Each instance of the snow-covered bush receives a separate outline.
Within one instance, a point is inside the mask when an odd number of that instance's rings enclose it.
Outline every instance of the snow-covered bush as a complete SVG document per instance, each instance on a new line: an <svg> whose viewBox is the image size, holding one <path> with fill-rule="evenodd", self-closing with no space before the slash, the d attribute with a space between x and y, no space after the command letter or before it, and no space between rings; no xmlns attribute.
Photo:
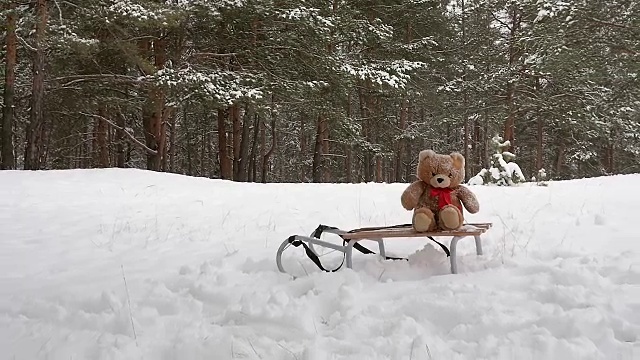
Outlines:
<svg viewBox="0 0 640 360"><path fill-rule="evenodd" d="M536 183L539 186L547 186L548 184L546 180L547 174L546 176L546 171L544 168L540 168L542 169L538 170L537 176L532 176L531 181Z"/></svg>
<svg viewBox="0 0 640 360"><path fill-rule="evenodd" d="M511 186L526 180L519 165L514 161L515 157L514 153L502 150L510 145L509 141L503 141L502 137L497 135L492 138L491 143L495 151L491 158L491 166L487 169L483 169L468 181L468 185L481 185L492 184L500 186Z"/></svg>

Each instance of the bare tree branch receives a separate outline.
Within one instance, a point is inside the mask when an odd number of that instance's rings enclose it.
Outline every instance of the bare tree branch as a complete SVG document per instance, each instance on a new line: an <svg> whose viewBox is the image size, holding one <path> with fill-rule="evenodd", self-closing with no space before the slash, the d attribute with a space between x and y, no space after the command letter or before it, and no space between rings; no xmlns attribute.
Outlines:
<svg viewBox="0 0 640 360"><path fill-rule="evenodd" d="M148 147L143 143L139 140L134 137L134 135L129 132L125 129L112 122L112 121L106 118L96 114L92 114L81 112L79 114L94 118L97 118L103 120L112 127L121 131L128 136L131 141L136 145L137 145L144 150L149 154L153 155L157 155L158 153L157 151L152 149Z"/></svg>
<svg viewBox="0 0 640 360"><path fill-rule="evenodd" d="M69 81L61 85L63 87L68 87L74 84L82 82L94 81L106 79L129 83L136 84L144 83L144 80L140 79L140 77L136 77L127 75L113 74L89 74L87 75L72 75L60 77L48 80L48 82L56 82Z"/></svg>
<svg viewBox="0 0 640 360"><path fill-rule="evenodd" d="M37 50L29 44L28 43L28 42L21 37L16 33L16 38L30 51L34 52Z"/></svg>
<svg viewBox="0 0 640 360"><path fill-rule="evenodd" d="M504 26L510 31L513 29L506 23L497 17L493 11L490 11L491 14L494 19L495 20L499 23Z"/></svg>
<svg viewBox="0 0 640 360"><path fill-rule="evenodd" d="M227 53L215 53L203 52L199 52L191 55L192 57L196 57L200 56L205 57L205 56L210 57L231 57L236 56L240 53L239 52Z"/></svg>
<svg viewBox="0 0 640 360"><path fill-rule="evenodd" d="M587 18L592 21L601 25L603 25L615 27L620 28L626 29L630 28L626 25L610 22L606 21L591 17Z"/></svg>

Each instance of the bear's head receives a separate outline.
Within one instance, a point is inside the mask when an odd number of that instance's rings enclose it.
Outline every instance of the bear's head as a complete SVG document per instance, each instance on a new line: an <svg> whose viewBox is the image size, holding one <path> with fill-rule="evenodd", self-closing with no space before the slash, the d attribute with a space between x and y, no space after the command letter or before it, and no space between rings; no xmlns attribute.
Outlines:
<svg viewBox="0 0 640 360"><path fill-rule="evenodd" d="M422 150L419 155L419 161L417 169L417 175L419 179L427 183L433 187L440 188L451 188L459 186L464 180L465 176L465 158L459 153L455 152L448 155L438 154L431 150Z"/></svg>

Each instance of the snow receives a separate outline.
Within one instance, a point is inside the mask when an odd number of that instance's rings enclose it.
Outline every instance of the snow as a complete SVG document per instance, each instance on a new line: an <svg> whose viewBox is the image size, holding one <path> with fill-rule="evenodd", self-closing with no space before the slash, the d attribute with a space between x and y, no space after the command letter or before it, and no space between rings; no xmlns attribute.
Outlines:
<svg viewBox="0 0 640 360"><path fill-rule="evenodd" d="M550 16L550 12L548 10L544 9L540 9L538 12L537 16L534 20L533 22L536 23L543 20L545 17L549 17Z"/></svg>
<svg viewBox="0 0 640 360"><path fill-rule="evenodd" d="M471 177L467 183L469 185L483 185L484 183L484 177L489 170L485 169L481 169L479 173L472 177Z"/></svg>
<svg viewBox="0 0 640 360"><path fill-rule="evenodd" d="M0 359L549 359L640 359L640 244L636 230L639 174L554 182L543 187L528 183L515 187L473 186L482 208L478 214L466 215L469 222L493 222L494 226L482 237L485 255L476 257L472 240L461 240L458 249L459 274L450 274L446 258L437 245L416 239L387 240L388 255L408 256L410 261L382 261L374 255L354 254L354 268L326 274L317 270L298 247L286 249L283 264L295 277L277 272L274 258L278 245L291 234L308 234L320 223L349 228L407 223L412 215L401 207L399 199L406 184L246 184L127 169L26 172L0 171ZM330 251L320 258L329 266L338 264L342 258Z"/></svg>
<svg viewBox="0 0 640 360"><path fill-rule="evenodd" d="M508 162L510 163L506 163L505 169L512 179L516 178L520 181L522 182L526 181L526 179L521 169L517 163L513 162Z"/></svg>

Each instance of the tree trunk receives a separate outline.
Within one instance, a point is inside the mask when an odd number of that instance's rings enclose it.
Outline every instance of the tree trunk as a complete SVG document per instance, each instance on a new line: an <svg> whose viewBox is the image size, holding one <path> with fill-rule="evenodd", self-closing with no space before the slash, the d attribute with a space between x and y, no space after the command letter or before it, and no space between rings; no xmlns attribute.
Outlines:
<svg viewBox="0 0 640 360"><path fill-rule="evenodd" d="M543 135L543 118L539 112L535 115L537 116L536 125L536 149L535 166L534 173L537 178L537 173L538 171L543 168L543 161L544 157L543 142L544 142ZM534 80L533 89L537 97L540 89L540 80L539 76L535 76Z"/></svg>
<svg viewBox="0 0 640 360"><path fill-rule="evenodd" d="M473 162L473 166L471 170L471 176L475 176L480 170L483 162L482 157L482 148L481 143L482 139L480 122L478 115L474 120L474 125L473 123L474 130L472 146L473 146L472 152L474 157Z"/></svg>
<svg viewBox="0 0 640 360"><path fill-rule="evenodd" d="M514 143L515 131L515 110L514 99L515 87L511 82L507 86L507 94L506 98L508 111L507 118L504 125L504 131L503 140L506 141L508 140L511 144L504 150L509 151L513 151Z"/></svg>
<svg viewBox="0 0 640 360"><path fill-rule="evenodd" d="M161 171L167 171L167 159L168 161L167 152L168 148L167 139L167 135L170 121L173 124L175 117L175 108L165 106L165 101L163 98L163 103L162 116L160 128L160 140L158 145L159 147L159 156L161 163Z"/></svg>
<svg viewBox="0 0 640 360"><path fill-rule="evenodd" d="M242 124L242 138L240 144L240 148L239 152L240 156L238 169L237 180L243 182L247 182L247 169L249 153L249 148L250 132L252 123L253 111L248 104L243 115Z"/></svg>
<svg viewBox="0 0 640 360"><path fill-rule="evenodd" d="M345 161L345 169L346 177L345 181L348 183L352 183L353 182L352 173L352 149L350 144L345 144L345 154L346 152Z"/></svg>
<svg viewBox="0 0 640 360"><path fill-rule="evenodd" d="M300 141L300 160L302 163L305 161L307 152L307 145L305 133L305 126L304 119L306 115L303 112L300 116L299 143ZM301 182L305 182L307 174L306 171L307 170L303 163L300 165L299 180Z"/></svg>
<svg viewBox="0 0 640 360"><path fill-rule="evenodd" d="M465 176L463 180L465 182L469 179L470 167L472 160L470 157L470 136L469 121L466 114L465 110L463 130L463 134L464 138L463 143L463 155L466 160L465 163ZM466 103L464 108L466 109Z"/></svg>
<svg viewBox="0 0 640 360"><path fill-rule="evenodd" d="M90 145L92 137L92 134L90 130L90 126L88 122L83 125L83 135L84 133L83 140L81 148L82 148L81 157L81 168L92 168L91 149Z"/></svg>
<svg viewBox="0 0 640 360"><path fill-rule="evenodd" d="M161 170L161 165L165 156L166 134L166 121L170 110L165 105L166 100L165 97L164 90L158 87L154 107L153 123L152 127L155 138L155 148L157 152L154 156L154 170L158 171ZM165 67L167 56L166 50L167 40L165 39L161 38L154 41L154 62L155 68L159 70Z"/></svg>
<svg viewBox="0 0 640 360"><path fill-rule="evenodd" d="M267 151L266 148L266 128L265 119L261 119L259 123L260 131L260 156L258 160L256 160L256 167L260 166L260 172L262 175L262 159L264 159ZM258 181L257 174L255 179L256 183Z"/></svg>
<svg viewBox="0 0 640 360"><path fill-rule="evenodd" d="M482 157L482 161L483 159L482 166L484 168L488 168L490 163L488 142L489 140L488 136L489 118L488 111L486 111L485 114L484 122L483 127L483 132L484 138L483 136Z"/></svg>
<svg viewBox="0 0 640 360"><path fill-rule="evenodd" d="M15 11L16 3L12 1L8 4L8 8L6 28L6 46L4 100L2 127L0 139L0 156L1 160L0 165L0 169L15 169L15 160L13 142L14 104L15 72L17 52L16 21L16 15Z"/></svg>
<svg viewBox="0 0 640 360"><path fill-rule="evenodd" d="M98 109L98 114L99 116L94 119L94 146L93 150L94 160L94 167L104 168L109 167L109 160L107 144L108 128L105 119L107 114L106 113L105 105L101 104Z"/></svg>
<svg viewBox="0 0 640 360"><path fill-rule="evenodd" d="M261 179L262 183L266 183L267 179L268 162L271 156L275 150L277 142L276 135L276 117L274 113L272 113L271 118L271 146L269 150L262 159L262 170Z"/></svg>
<svg viewBox="0 0 640 360"><path fill-rule="evenodd" d="M345 157L345 162L344 169L346 176L345 182L349 183L353 183L352 174L352 145L348 143L344 145ZM352 121L352 96L349 92L347 99L347 117L348 121Z"/></svg>
<svg viewBox="0 0 640 360"><path fill-rule="evenodd" d="M556 166L556 175L557 177L561 177L562 172L562 168L564 161L564 152L565 148L564 144L560 143L558 147L557 159Z"/></svg>
<svg viewBox="0 0 640 360"><path fill-rule="evenodd" d="M165 109L165 98L164 91L159 87L152 85L148 94L148 98L143 110L143 122L145 133L146 146L153 151L147 151L147 170L160 171L166 135L163 125L163 116ZM166 58L166 40L161 37L153 41L153 49L155 69L159 70L165 66ZM151 41L145 38L142 42L143 51L148 51L151 46Z"/></svg>
<svg viewBox="0 0 640 360"><path fill-rule="evenodd" d="M329 146L329 124L326 115L323 115L321 119L322 119L321 123L322 131L322 157L321 161L322 167L322 174L323 182L330 182L331 178L330 171L330 159L326 156L330 153Z"/></svg>
<svg viewBox="0 0 640 360"><path fill-rule="evenodd" d="M47 0L37 0L36 7L36 25L34 37L35 52L32 70L33 75L32 88L32 93L30 105L30 119L26 131L26 144L24 169L36 170L41 168L41 157L43 153L44 111L44 92L45 62L44 42L47 23Z"/></svg>
<svg viewBox="0 0 640 360"><path fill-rule="evenodd" d="M414 164L415 158L412 158L413 148L411 142L406 142L407 160L405 164L405 181L412 182L415 176L415 171ZM425 113L424 106L421 106L418 112L419 114L419 118L418 122L423 123L425 122ZM414 124L413 117L413 111L410 111L408 118L409 124Z"/></svg>
<svg viewBox="0 0 640 360"><path fill-rule="evenodd" d="M383 181L383 160L381 154L377 151L374 156L375 156L375 165L374 174L375 182L379 183ZM372 116L371 115L373 124L372 129L375 134L373 138L376 144L380 144L380 122ZM380 115L382 112L380 106L380 101L378 98L374 105L376 110L375 114Z"/></svg>
<svg viewBox="0 0 640 360"><path fill-rule="evenodd" d="M126 129L126 125L125 118L120 111L118 114L116 121L119 128L115 129L116 153L116 166L120 168L124 168L125 166L126 153L125 152L125 145L126 145L124 136L124 129Z"/></svg>
<svg viewBox="0 0 640 360"><path fill-rule="evenodd" d="M145 134L146 146L154 152L146 152L147 160L147 170L160 171L161 159L160 137L162 136L161 127L161 121L162 117L160 107L162 95L160 90L154 87L150 92L148 101L143 112L143 123L145 130Z"/></svg>
<svg viewBox="0 0 640 360"><path fill-rule="evenodd" d="M395 182L402 182L403 167L403 163L405 150L405 145L406 141L404 138L404 134L406 130L407 126L407 115L408 111L407 104L407 99L402 99L400 106L399 127L401 134L401 136L397 144L397 150L395 166Z"/></svg>
<svg viewBox="0 0 640 360"><path fill-rule="evenodd" d="M183 114L185 126L185 138L187 143L186 148L187 175L193 175L193 143L192 139L194 135L187 119L187 114L186 109Z"/></svg>
<svg viewBox="0 0 640 360"><path fill-rule="evenodd" d="M169 133L169 150L168 148L169 166L168 171L172 173L175 172L175 161L177 149L176 143L177 137L177 122L178 114L175 114L171 119Z"/></svg>
<svg viewBox="0 0 640 360"><path fill-rule="evenodd" d="M469 155L470 145L470 135L468 109L468 94L466 80L467 82L467 69L465 64L462 64L462 105L463 137L464 135L463 144L463 155L466 160L465 163L465 176L463 179L464 183L469 179L470 167L472 160ZM461 0L461 33L462 31L461 45L462 53L466 55L466 46L467 42L466 35L466 17L465 0Z"/></svg>
<svg viewBox="0 0 640 360"><path fill-rule="evenodd" d="M240 145L242 129L239 111L239 107L236 103L230 107L230 115L232 123L232 143L233 165L233 180L237 180L240 169Z"/></svg>
<svg viewBox="0 0 640 360"><path fill-rule="evenodd" d="M256 114L254 116L253 131L253 135L251 149L249 157L249 161L248 180L250 182L256 182L257 171L256 170L256 162L258 147L259 138L258 138L261 131L260 121L260 117Z"/></svg>
<svg viewBox="0 0 640 360"><path fill-rule="evenodd" d="M41 153L39 163L41 168L46 168L48 162L48 158L49 154L51 134L53 130L53 123L50 121L43 121L42 129L42 146L40 152Z"/></svg>
<svg viewBox="0 0 640 360"><path fill-rule="evenodd" d="M74 156L71 162L74 168L81 168L82 164L82 151L83 149L81 145L82 145L82 135L75 137L71 142L75 148L74 152ZM81 131L83 130L81 127Z"/></svg>
<svg viewBox="0 0 640 360"><path fill-rule="evenodd" d="M541 116L538 116L537 123L537 134L536 157L536 172L543 168L543 121Z"/></svg>
<svg viewBox="0 0 640 360"><path fill-rule="evenodd" d="M606 166L605 168L608 174L615 174L615 155L614 157L615 150L614 146L615 142L615 135L616 133L614 128L610 128L609 137L607 146L606 157Z"/></svg>
<svg viewBox="0 0 640 360"><path fill-rule="evenodd" d="M511 144L504 150L514 152L515 142L515 128L516 110L515 98L516 90L515 79L509 77L507 85L506 97L507 113L507 118L504 124L504 133L503 140L506 141L508 140ZM520 26L521 18L516 7L518 5L512 5L512 8L510 12L510 23L511 21L510 33L508 42L509 60L509 67L510 73L514 76L513 72L517 61L520 55L520 51L517 46L517 41L516 37Z"/></svg>
<svg viewBox="0 0 640 360"><path fill-rule="evenodd" d="M381 155L377 154L376 157L376 162L375 181L378 182L382 182L383 180L383 170L382 172L383 167L382 163L383 161Z"/></svg>
<svg viewBox="0 0 640 360"><path fill-rule="evenodd" d="M324 135L323 134L323 116L318 114L318 118L316 126L316 131L314 151L313 155L312 174L312 182L317 183L322 182L322 166L323 168L322 159L322 148Z"/></svg>
<svg viewBox="0 0 640 360"><path fill-rule="evenodd" d="M207 130L205 126L201 126L200 143L201 147L200 148L200 169L199 176L206 176L207 172L206 162L207 154L207 143L208 141Z"/></svg>
<svg viewBox="0 0 640 360"><path fill-rule="evenodd" d="M217 119L218 135L218 153L221 171L221 178L229 180L232 179L232 167L231 160L228 155L227 142L227 136L225 122L226 117L225 110L221 109L218 109Z"/></svg>
<svg viewBox="0 0 640 360"><path fill-rule="evenodd" d="M359 95L360 113L362 120L362 135L367 143L371 142L370 141L370 136L371 132L370 125L371 123L369 118L370 114L371 106L369 98L370 96L367 91L368 87L366 83L361 87L359 89ZM365 148L363 151L363 168L364 182L370 182L372 177L371 170L371 151Z"/></svg>

